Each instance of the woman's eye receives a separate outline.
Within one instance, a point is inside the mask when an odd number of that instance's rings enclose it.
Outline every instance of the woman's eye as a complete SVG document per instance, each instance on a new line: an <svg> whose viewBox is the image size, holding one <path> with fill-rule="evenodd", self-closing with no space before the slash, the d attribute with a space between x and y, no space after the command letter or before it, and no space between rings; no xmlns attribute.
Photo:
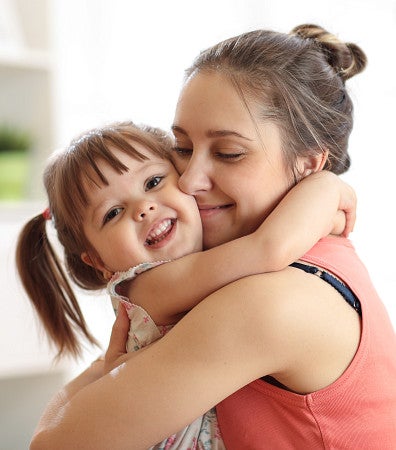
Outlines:
<svg viewBox="0 0 396 450"><path fill-rule="evenodd" d="M244 152L232 153L227 153L217 152L215 153L216 157L217 157L224 160L238 160L242 158L246 155L245 154Z"/></svg>
<svg viewBox="0 0 396 450"><path fill-rule="evenodd" d="M115 208L114 208L107 213L104 218L103 223L104 224L108 223L110 221L115 218L115 217L121 213L123 208L119 207Z"/></svg>
<svg viewBox="0 0 396 450"><path fill-rule="evenodd" d="M173 150L176 154L178 156L183 158L184 157L190 157L192 153L192 149L188 148L178 147L177 146L173 148Z"/></svg>
<svg viewBox="0 0 396 450"><path fill-rule="evenodd" d="M145 187L145 191L148 191L159 185L162 180L165 177L161 176L154 176L147 181Z"/></svg>

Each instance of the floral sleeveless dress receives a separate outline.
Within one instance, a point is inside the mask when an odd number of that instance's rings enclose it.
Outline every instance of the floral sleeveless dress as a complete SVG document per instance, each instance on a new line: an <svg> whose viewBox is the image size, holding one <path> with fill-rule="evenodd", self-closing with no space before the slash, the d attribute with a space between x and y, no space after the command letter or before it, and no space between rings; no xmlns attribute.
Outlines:
<svg viewBox="0 0 396 450"><path fill-rule="evenodd" d="M124 272L116 272L108 284L107 290L111 297L113 308L116 310L120 301L125 305L130 321L130 326L127 344L127 352L136 351L155 341L165 335L172 327L172 325L161 326L157 326L147 312L141 307L129 301L130 300L117 292L117 288L122 282L134 279L138 274L169 261L157 261L150 263L142 263ZM182 430L150 448L150 450L166 450L170 449L189 450L226 450L222 440L217 420L215 409L214 408L209 411Z"/></svg>

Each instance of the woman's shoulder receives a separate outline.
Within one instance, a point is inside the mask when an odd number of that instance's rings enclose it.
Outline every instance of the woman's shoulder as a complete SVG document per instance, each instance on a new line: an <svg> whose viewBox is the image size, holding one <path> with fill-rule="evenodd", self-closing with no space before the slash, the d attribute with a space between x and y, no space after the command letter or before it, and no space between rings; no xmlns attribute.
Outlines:
<svg viewBox="0 0 396 450"><path fill-rule="evenodd" d="M314 319L317 323L325 325L333 318L338 320L344 316L357 315L355 310L346 302L342 296L333 286L314 274L306 272L298 268L290 266L280 271L255 275L243 278L228 285L219 291L219 295L224 295L230 300L235 302L244 310L256 315L258 319L264 322L270 321L289 326L301 328L300 321L308 331L312 328L311 323ZM307 318L313 319L307 322Z"/></svg>
<svg viewBox="0 0 396 450"><path fill-rule="evenodd" d="M334 288L318 277L295 268L289 267L281 271L245 277L227 286L215 293L217 299L223 298L225 312L225 320L221 320L218 327L232 330L234 342L244 343L241 347L248 345L257 352L255 356L262 362L263 375L276 373L279 381L299 392L311 392L327 385L342 374L355 354L360 339L360 321L358 315ZM265 348L269 350L267 360Z"/></svg>

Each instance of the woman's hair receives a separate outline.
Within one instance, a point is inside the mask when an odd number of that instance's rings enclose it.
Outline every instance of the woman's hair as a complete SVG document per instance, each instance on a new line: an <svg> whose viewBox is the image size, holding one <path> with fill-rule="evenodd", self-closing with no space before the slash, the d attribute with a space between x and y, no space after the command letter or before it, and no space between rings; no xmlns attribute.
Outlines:
<svg viewBox="0 0 396 450"><path fill-rule="evenodd" d="M288 34L262 30L253 31L225 40L202 52L186 72L187 79L199 72L219 72L230 80L253 116L249 108L249 103L259 106L260 115L259 119L272 121L280 126L285 160L295 174L297 156L320 153L328 150L329 156L324 168L338 174L345 172L350 167L350 158L347 151L349 137L353 124L353 105L345 86L345 81L363 70L366 64L366 56L356 44L344 43L318 25L299 25Z"/></svg>
<svg viewBox="0 0 396 450"><path fill-rule="evenodd" d="M97 164L99 160L104 161L120 174L129 170L115 156L111 149L116 148L141 161L148 158L133 146L138 143L154 154L167 159L173 142L169 136L161 130L144 126L138 126L130 122L122 122L89 131L73 140L68 147L52 156L44 173L44 181L49 203L49 213L38 215L29 221L21 231L17 245L16 256L17 268L24 287L38 314L51 341L55 343L58 350L58 357L67 352L78 357L81 349L77 334L82 334L91 344L96 344L94 337L90 334L77 300L69 283L69 278L82 288L92 290L103 288L107 284L101 272L81 261L81 254L87 250L94 251L85 237L82 224L84 211L88 203L87 189L94 184L109 185ZM49 215L57 233L57 237L63 248L64 258L62 263L48 237L46 223Z"/></svg>

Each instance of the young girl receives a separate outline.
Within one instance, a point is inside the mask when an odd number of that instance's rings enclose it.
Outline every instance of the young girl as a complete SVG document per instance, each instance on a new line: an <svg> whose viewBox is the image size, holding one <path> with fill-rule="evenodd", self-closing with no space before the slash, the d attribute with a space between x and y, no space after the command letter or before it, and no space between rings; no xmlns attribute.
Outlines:
<svg viewBox="0 0 396 450"><path fill-rule="evenodd" d="M76 284L86 289L99 289L107 286L114 300L120 300L125 305L131 322L128 350L138 350L159 338L204 296L231 281L242 276L281 268L292 262L333 229L339 234L344 227L344 215L337 214L339 209L350 211L354 205L354 192L335 176L325 172L309 177L292 190L255 233L202 253L202 229L200 216L194 198L179 190L177 173L169 158L172 141L160 130L137 126L131 123L115 123L107 127L92 130L73 141L66 150L54 155L45 171L44 180L49 202L49 209L30 220L21 233L17 249L17 265L24 286L52 341L57 345L60 355L65 353L78 354L79 346L76 332L80 332L91 342L96 342L89 332L66 274L47 236L46 221L51 218L64 251L67 273ZM203 286L195 299L185 302L175 295L165 304L158 304L152 296L137 306L125 297L127 282L143 271L167 261L178 259L187 254L195 254L194 258L186 259L185 264L192 274L186 280L199 279ZM186 448L192 445L209 449L223 448L214 411L210 411L181 432L158 444L155 448ZM348 232L354 220L353 213L344 232ZM305 231L307 222L311 228L309 237ZM311 202L305 202L309 192Z"/></svg>

